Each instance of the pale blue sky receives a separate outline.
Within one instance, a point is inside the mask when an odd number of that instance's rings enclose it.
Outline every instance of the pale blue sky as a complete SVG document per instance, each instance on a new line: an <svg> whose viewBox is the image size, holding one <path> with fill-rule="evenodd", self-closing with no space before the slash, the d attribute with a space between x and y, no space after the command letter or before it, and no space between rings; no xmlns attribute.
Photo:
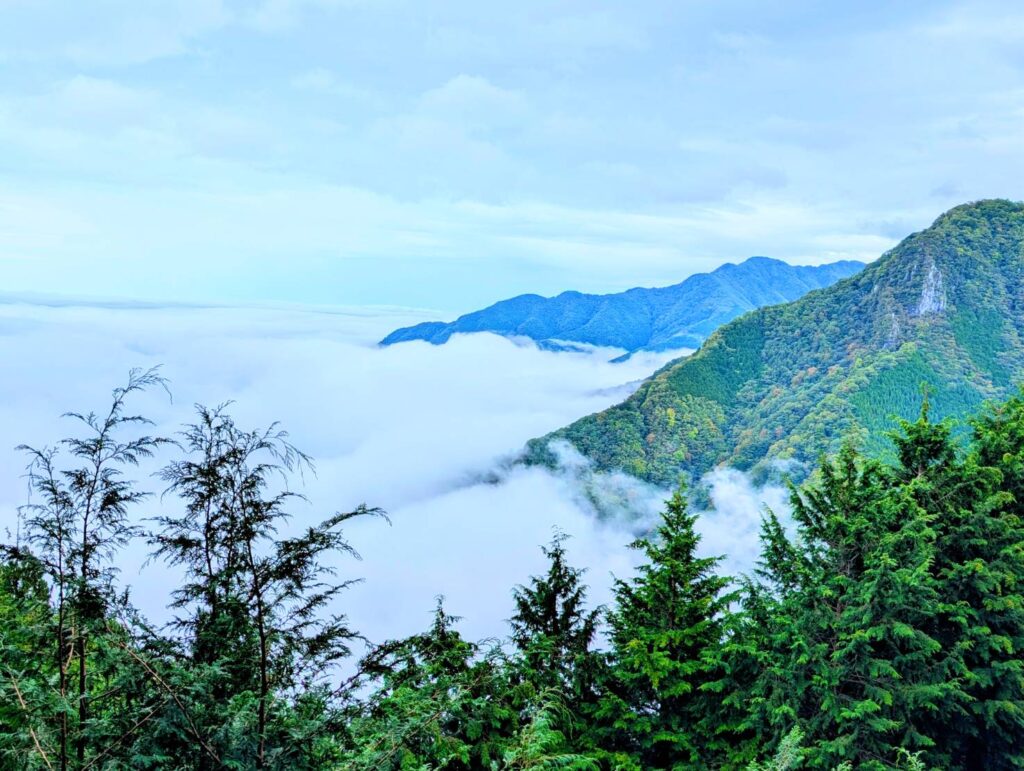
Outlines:
<svg viewBox="0 0 1024 771"><path fill-rule="evenodd" d="M676 282L692 272L759 253L799 262L873 257L956 202L984 197L1024 198L1024 6L1017 2L765 2L761 0L634 2L331 0L95 0L91 2L0 0L0 290L173 300L401 304L462 311L521 291L604 290Z"/></svg>

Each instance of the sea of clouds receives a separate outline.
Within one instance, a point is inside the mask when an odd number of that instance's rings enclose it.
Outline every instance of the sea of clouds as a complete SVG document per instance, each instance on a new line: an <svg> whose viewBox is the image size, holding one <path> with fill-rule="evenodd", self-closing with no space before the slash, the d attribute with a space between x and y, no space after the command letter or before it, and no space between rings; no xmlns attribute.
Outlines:
<svg viewBox="0 0 1024 771"><path fill-rule="evenodd" d="M444 347L415 342L381 349L374 343L395 327L437 317L429 312L374 308L330 309L166 306L71 303L53 299L0 298L0 531L17 532L17 507L27 500L23 455L14 449L19 443L54 443L72 427L62 412L104 409L112 387L123 382L130 368L161 365L173 398L157 391L138 398L136 407L156 421L154 431L168 436L192 416L193 404L234 401L231 412L242 427L261 427L278 420L296 445L316 458L316 474L305 476L301 489L310 501L293 509L296 527L362 503L386 509L391 523L378 519L353 522L346 533L364 559L340 563L340 577L365 579L345 594L341 605L357 629L376 641L417 632L428 624L435 596L443 595L469 638L501 637L512 608L511 589L546 567L539 546L549 541L555 528L571 536L568 546L572 562L587 569L593 603L609 601L612 576L628 577L636 558L625 545L652 524L668 492L621 474L597 474L568 446L558 448L563 462L556 472L509 464L526 441L619 401L667 359L663 356L636 356L621 364L608 363L618 350L556 353L489 334L458 336ZM765 505L784 513L787 496L777 486L758 490L741 473L724 468L708 476L714 509L699 518L705 553L725 555L724 569L732 573L749 569L756 559L758 526ZM122 579L143 611L156 621L167 619L166 602L176 577L164 566L146 562L146 544L138 543L122 557ZM175 503L155 496L138 513L139 520ZM149 467L138 470L141 486L158 494L161 486Z"/></svg>

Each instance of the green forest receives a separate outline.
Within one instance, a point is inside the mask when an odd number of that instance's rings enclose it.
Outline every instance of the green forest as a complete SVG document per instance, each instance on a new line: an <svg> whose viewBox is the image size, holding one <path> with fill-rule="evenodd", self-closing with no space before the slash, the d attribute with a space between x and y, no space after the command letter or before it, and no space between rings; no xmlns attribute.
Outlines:
<svg viewBox="0 0 1024 771"><path fill-rule="evenodd" d="M858 274L792 302L755 310L719 328L694 355L668 363L623 402L530 442L529 462L555 466L550 439L567 440L600 469L622 471L663 486L673 486L681 475L693 483L721 462L765 477L777 461L809 474L821 452L835 454L845 438L856 434L864 450L873 454L887 450L888 416L913 419L920 408L920 385L928 384L934 417L961 417L979 409L986 400L1007 398L1012 393L1013 375L1024 367L1024 310L1020 298L1024 249L1024 204L992 199L958 206L939 217L929 228L909 236Z"/></svg>
<svg viewBox="0 0 1024 771"><path fill-rule="evenodd" d="M387 516L368 506L338 513L298 532L287 525L301 474L312 463L278 426L252 430L235 425L227 406L197 408L193 423L171 438L151 435L152 424L131 408L139 392L165 386L157 371L136 371L102 411L69 414L77 430L53 447L24 446L31 494L2 552L0 567L0 768L9 769L348 769L479 771L506 769L751 769L1013 769L1024 763L1024 394L982 409L963 426L931 419L927 398L918 419L889 427L893 453L880 461L848 441L799 487L792 485L792 519L764 512L760 561L751 576L721 576L718 558L701 556L694 515L681 488L667 501L656 527L630 545L640 562L634 575L618 579L608 608L589 604L585 573L572 564L572 541L558 532L544 549L548 570L510 589L514 610L503 642L467 641L439 598L431 626L410 638L369 644L338 612L357 573L356 552L342 529L355 518ZM157 628L136 610L115 569L123 553L142 549L184 577L173 593L173 622ZM161 467L153 491L135 479L152 463ZM145 517L152 495L162 496L161 516Z"/></svg>

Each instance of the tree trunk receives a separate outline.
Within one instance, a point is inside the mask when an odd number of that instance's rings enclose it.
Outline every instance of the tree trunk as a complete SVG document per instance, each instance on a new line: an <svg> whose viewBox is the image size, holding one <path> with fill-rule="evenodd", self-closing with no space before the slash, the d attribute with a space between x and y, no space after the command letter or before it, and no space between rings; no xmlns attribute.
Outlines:
<svg viewBox="0 0 1024 771"><path fill-rule="evenodd" d="M63 706L66 701L68 680L67 665L68 658L67 653L68 649L65 626L65 607L63 595L63 578L61 584L59 604L56 652L59 671L59 689L61 702L60 725L60 771L67 771L68 761L68 725L67 712Z"/></svg>
<svg viewBox="0 0 1024 771"><path fill-rule="evenodd" d="M85 729L88 719L87 678L86 652L87 648L85 632L82 628L77 641L77 651L79 660L78 675L78 734L76 738L76 752L79 769L85 766L86 743Z"/></svg>

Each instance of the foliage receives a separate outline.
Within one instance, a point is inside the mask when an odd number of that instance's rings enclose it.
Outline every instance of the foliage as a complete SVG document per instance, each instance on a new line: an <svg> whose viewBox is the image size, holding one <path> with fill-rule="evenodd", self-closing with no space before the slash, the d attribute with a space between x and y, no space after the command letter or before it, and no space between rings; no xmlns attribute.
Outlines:
<svg viewBox="0 0 1024 771"><path fill-rule="evenodd" d="M532 709L528 721L518 735L515 742L503 755L504 767L510 771L522 770L553 771L557 769L565 771L598 771L600 765L595 759L571 750L565 733L559 726L572 723L572 717L558 701L557 696L552 696Z"/></svg>
<svg viewBox="0 0 1024 771"><path fill-rule="evenodd" d="M550 563L546 575L532 577L529 585L517 587L513 593L516 611L510 620L512 642L522 658L524 676L538 692L552 688L574 696L573 706L577 708L588 698L589 683L583 677L588 669L588 661L592 659L591 647L595 637L600 609L586 609L586 586L582 583L583 571L568 565L564 543L567 536L557 532L551 542L543 551Z"/></svg>
<svg viewBox="0 0 1024 771"><path fill-rule="evenodd" d="M800 745L804 738L804 734L799 727L795 727L782 739L773 757L769 760L762 763L753 760L747 767L747 771L794 771L802 762L804 753Z"/></svg>
<svg viewBox="0 0 1024 771"><path fill-rule="evenodd" d="M632 757L642 768L707 768L720 746L717 698L710 688L719 677L718 649L724 638L723 619L732 596L724 593L730 580L716 574L717 559L696 556L699 539L694 530L695 516L689 513L681 490L668 503L656 531L631 545L645 557L633 580L616 582L616 603L609 615L612 666L597 715L608 727L604 742Z"/></svg>
<svg viewBox="0 0 1024 771"><path fill-rule="evenodd" d="M127 399L161 382L155 373L134 373L105 418L83 417L86 433L51 450L30 451L33 496L14 541L0 551L0 769L269 769L431 771L712 769L757 771L1008 770L1024 766L1024 393L983 409L966 427L934 418L930 392L915 420L898 421L883 459L844 443L803 485L791 487L792 521L765 511L760 562L752 576L722 577L718 558L702 554L693 515L681 490L670 498L655 528L635 540L636 570L617 581L609 609L589 607L584 571L572 566L561 533L544 549L548 569L514 589L508 641L467 641L439 599L430 627L409 637L368 646L358 663L351 654L362 641L339 611L345 595L330 568L355 554L339 526L377 511L361 507L300 530L287 522L300 497L288 485L308 462L279 429L241 430L223 408L204 409L174 444L145 434L146 421L124 410ZM146 536L156 558L173 564L183 578L173 597L174 623L155 630L133 608L114 571L120 551L139 542L137 510L149 497L125 472L149 453L173 453L163 467L165 509Z"/></svg>
<svg viewBox="0 0 1024 771"><path fill-rule="evenodd" d="M432 627L425 633L378 646L364 660L361 669L365 687L370 687L369 695L355 704L351 711L350 742L345 755L346 767L354 770L425 768L464 769L490 769L504 757L524 715L527 693L513 682L511 663L499 648L486 649L464 640L454 628L456 619L446 613L439 599Z"/></svg>
<svg viewBox="0 0 1024 771"><path fill-rule="evenodd" d="M0 571L0 614L12 623L0 631L0 669L5 708L0 709L0 736L6 736L3 756L16 768L132 768L323 767L313 760L338 755L317 731L335 732L336 697L324 687L333 666L348 654L348 643L357 637L329 607L347 583L334 583L325 555L354 554L338 527L353 517L377 512L361 507L290 536L280 531L289 516L284 506L298 497L287 488L287 475L307 460L277 429L241 432L223 411L199 408L200 422L185 429L183 445L139 433L150 421L126 411L127 399L164 383L156 371L132 372L126 386L116 389L108 412L69 414L86 430L52 448L27 448L32 499L24 508L18 542L5 546ZM185 513L157 518L153 557L184 568L185 580L174 596L177 636L150 629L116 585L116 556L141 535L135 510L149 497L124 472L172 445L183 448L186 456L169 464L163 474Z"/></svg>
<svg viewBox="0 0 1024 771"><path fill-rule="evenodd" d="M1010 396L1014 374L1024 369L1024 308L1017 299L1024 266L1024 205L998 200L960 206L943 215L929 229L911 236L855 276L790 303L755 310L718 329L695 354L666 365L624 402L528 444L527 462L549 464L557 462L547 446L553 438L567 440L603 470L619 469L662 485L675 486L681 478L695 482L719 463L767 473L773 460L789 460L794 475L811 468L821 452L835 453L846 438L861 440L864 450L876 456L892 450L884 435L892 418L913 419L921 405L921 384L927 384L934 416L963 418L977 410L985 400Z"/></svg>

